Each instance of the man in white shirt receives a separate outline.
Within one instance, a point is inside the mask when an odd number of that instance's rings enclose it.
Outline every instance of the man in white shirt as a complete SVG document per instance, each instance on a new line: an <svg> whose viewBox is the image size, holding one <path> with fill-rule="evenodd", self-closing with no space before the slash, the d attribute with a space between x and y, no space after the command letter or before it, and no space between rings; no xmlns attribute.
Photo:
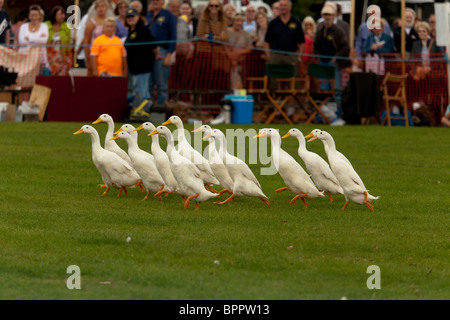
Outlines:
<svg viewBox="0 0 450 320"><path fill-rule="evenodd" d="M243 25L243 29L249 33L255 30L256 30L256 19L255 21L256 15L256 8L253 6L251 5L247 7L245 11L245 20Z"/></svg>

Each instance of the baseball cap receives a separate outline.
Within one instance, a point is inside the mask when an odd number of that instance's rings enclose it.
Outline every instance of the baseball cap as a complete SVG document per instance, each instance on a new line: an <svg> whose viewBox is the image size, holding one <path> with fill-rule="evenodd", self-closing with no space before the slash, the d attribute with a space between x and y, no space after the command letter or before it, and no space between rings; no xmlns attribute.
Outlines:
<svg viewBox="0 0 450 320"><path fill-rule="evenodd" d="M139 13L135 8L131 8L127 10L126 14L127 18L128 16L132 16L134 17L139 15Z"/></svg>

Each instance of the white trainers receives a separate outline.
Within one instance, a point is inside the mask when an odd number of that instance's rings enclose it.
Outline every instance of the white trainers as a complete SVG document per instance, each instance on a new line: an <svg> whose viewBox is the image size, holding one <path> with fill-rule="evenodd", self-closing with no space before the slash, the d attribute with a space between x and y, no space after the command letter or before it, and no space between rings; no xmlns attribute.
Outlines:
<svg viewBox="0 0 450 320"><path fill-rule="evenodd" d="M345 120L341 119L343 118L339 118L337 119L330 124L332 126L342 126L346 124Z"/></svg>
<svg viewBox="0 0 450 320"><path fill-rule="evenodd" d="M225 123L225 116L222 111L222 113L219 114L215 119L210 122L213 125L217 124L221 124Z"/></svg>

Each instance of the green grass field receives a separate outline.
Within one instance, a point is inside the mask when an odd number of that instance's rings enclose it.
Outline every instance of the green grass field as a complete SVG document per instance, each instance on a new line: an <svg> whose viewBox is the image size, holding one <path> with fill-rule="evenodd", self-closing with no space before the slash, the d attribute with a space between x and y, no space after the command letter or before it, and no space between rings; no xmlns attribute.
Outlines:
<svg viewBox="0 0 450 320"><path fill-rule="evenodd" d="M0 216L0 299L334 299L439 299L450 299L449 230L450 130L441 128L415 128L368 126L320 127L334 136L338 149L348 157L372 194L380 197L374 204L374 213L364 206L351 203L345 211L340 210L345 201L343 196L337 196L332 204L325 198L308 200L309 207L304 209L301 201L290 207L291 192L276 194L273 190L284 186L279 175L263 176L259 174L261 165L251 166L270 201L269 209L257 198L242 198L220 207L210 200L201 204L201 210L184 209L180 198L172 195L161 202L153 197L141 202L145 194L132 188L128 195L117 199L117 190L111 190L107 196L101 198L101 178L92 161L89 135L72 135L83 123L1 123L0 128L1 137ZM81 271L81 290L69 290L66 285L69 265L78 265ZM379 266L381 273L381 289L368 290L366 282L370 275L366 271L371 264ZM303 164L297 154L297 140L290 138L283 140L282 147ZM309 150L325 156L321 141L307 144ZM140 147L149 151L151 138L140 132ZM98 123L97 128L103 141L107 125ZM315 126L299 126L303 133L307 135ZM290 126L276 125L283 136ZM262 125L250 126L258 130ZM118 144L125 148L124 140Z"/></svg>

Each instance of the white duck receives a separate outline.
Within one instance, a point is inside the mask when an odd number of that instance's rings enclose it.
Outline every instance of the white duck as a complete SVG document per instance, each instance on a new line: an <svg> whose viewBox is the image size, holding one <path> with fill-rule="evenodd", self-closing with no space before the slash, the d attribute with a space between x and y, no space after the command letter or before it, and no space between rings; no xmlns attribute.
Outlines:
<svg viewBox="0 0 450 320"><path fill-rule="evenodd" d="M133 125L129 124L123 124L115 133L114 131L114 136L118 134L123 131L128 133L133 139L137 144L138 142L138 134L135 130L135 128Z"/></svg>
<svg viewBox="0 0 450 320"><path fill-rule="evenodd" d="M227 169L217 151L216 146L215 139L212 137L208 138L209 146L208 144L209 163L212 170L215 176L218 180L223 189L218 193L221 195L226 192L232 194L232 191L234 183ZM205 134L205 135L209 134L212 130L209 125L203 125L191 132L201 132Z"/></svg>
<svg viewBox="0 0 450 320"><path fill-rule="evenodd" d="M322 131L319 129L315 129L311 131L311 133L307 136L305 136L305 138L309 138L316 135L320 133ZM345 161L349 164L352 165L345 155L344 155L340 152L337 150L336 149L336 154ZM324 149L325 153L327 156L328 158L328 153L329 147L327 142L323 140L322 142L324 146Z"/></svg>
<svg viewBox="0 0 450 320"><path fill-rule="evenodd" d="M126 152L121 148L117 145L116 141L110 139L113 138L115 129L114 128L114 121L112 117L110 115L106 114L101 114L97 120L93 122L93 124L97 124L102 122L107 123L108 128L105 139L104 148L109 151L114 152L117 154L131 165L132 165L132 162L130 158Z"/></svg>
<svg viewBox="0 0 450 320"><path fill-rule="evenodd" d="M201 174L197 167L189 160L179 154L174 145L174 140L171 132L166 126L158 126L156 130L149 134L150 135L158 134L164 137L167 141L167 153L169 157L171 169L183 194L183 195L187 197L183 208L188 208L191 200L195 199L197 211L199 208L199 203L218 196L218 193L213 193L205 189Z"/></svg>
<svg viewBox="0 0 450 320"><path fill-rule="evenodd" d="M143 184L147 191L147 194L144 199L145 201L153 191L156 197L160 200L162 200L161 195L163 193L170 193L170 190L164 190L164 182L156 167L153 156L139 148L135 138L125 131L122 131L112 138L110 138L114 140L118 139L122 139L126 141L128 145L128 153L132 161L134 167L137 172L141 178Z"/></svg>
<svg viewBox="0 0 450 320"><path fill-rule="evenodd" d="M379 198L380 197L375 197L369 194L361 179L354 169L353 166L343 159L337 152L334 140L328 132L318 130L321 132L310 133L306 138L312 138L308 141L312 141L319 139L326 142L328 146L328 157L331 168L343 189L346 202L342 210L345 210L349 203L349 199L358 204L365 204L373 212L373 206L370 202Z"/></svg>
<svg viewBox="0 0 450 320"><path fill-rule="evenodd" d="M185 157L197 166L201 173L201 175L205 185L212 191L211 186L212 185L220 184L211 169L209 162L202 155L202 154L193 148L186 139L184 126L182 120L177 116L171 116L163 125L173 124L177 127L178 135L178 143L177 147L179 154Z"/></svg>
<svg viewBox="0 0 450 320"><path fill-rule="evenodd" d="M233 200L237 196L242 196L259 197L268 207L269 205L268 197L263 192L257 179L247 164L240 159L228 153L227 148L227 143L226 138L222 131L214 129L202 139L205 140L212 137L219 141L219 154L229 173L231 178L234 182L232 190L233 192L227 200L216 204L223 204Z"/></svg>
<svg viewBox="0 0 450 320"><path fill-rule="evenodd" d="M269 137L271 140L272 158L277 169L280 175L288 188L281 188L276 190L276 192L281 193L282 191L289 190L295 193L296 195L290 202L291 205L295 203L297 199L301 198L304 204L304 207L307 208L307 204L304 198L315 198L324 196L323 192L319 191L309 176L300 164L289 154L281 148L281 137L277 130L273 128L265 128L260 130L258 134L253 138Z"/></svg>
<svg viewBox="0 0 450 320"><path fill-rule="evenodd" d="M81 129L74 133L76 135L83 133L90 134L92 145L92 158L94 163L101 175L107 189L102 195L103 196L107 194L111 186L119 189L119 198L123 190L128 193L127 187L135 186L140 182L140 178L134 169L124 160L115 153L107 150L101 147L98 132L92 126L84 125Z"/></svg>
<svg viewBox="0 0 450 320"><path fill-rule="evenodd" d="M337 179L334 175L328 163L321 157L317 154L306 149L306 142L304 136L300 130L295 128L291 128L287 134L282 137L282 140L290 136L297 138L299 144L298 153L300 157L304 162L307 170L311 176L317 187L322 191L329 196L330 202L333 202L332 194L343 194L343 191Z"/></svg>
<svg viewBox="0 0 450 320"><path fill-rule="evenodd" d="M154 157L156 168L157 166L158 171L162 177L166 186L171 190L178 194L182 195L181 191L179 187L178 183L173 174L170 167L170 161L168 156L166 152L160 147L159 140L159 136L156 134L151 136L152 139L151 150ZM134 130L137 131L144 130L150 133L156 130L156 127L150 122L145 122Z"/></svg>

